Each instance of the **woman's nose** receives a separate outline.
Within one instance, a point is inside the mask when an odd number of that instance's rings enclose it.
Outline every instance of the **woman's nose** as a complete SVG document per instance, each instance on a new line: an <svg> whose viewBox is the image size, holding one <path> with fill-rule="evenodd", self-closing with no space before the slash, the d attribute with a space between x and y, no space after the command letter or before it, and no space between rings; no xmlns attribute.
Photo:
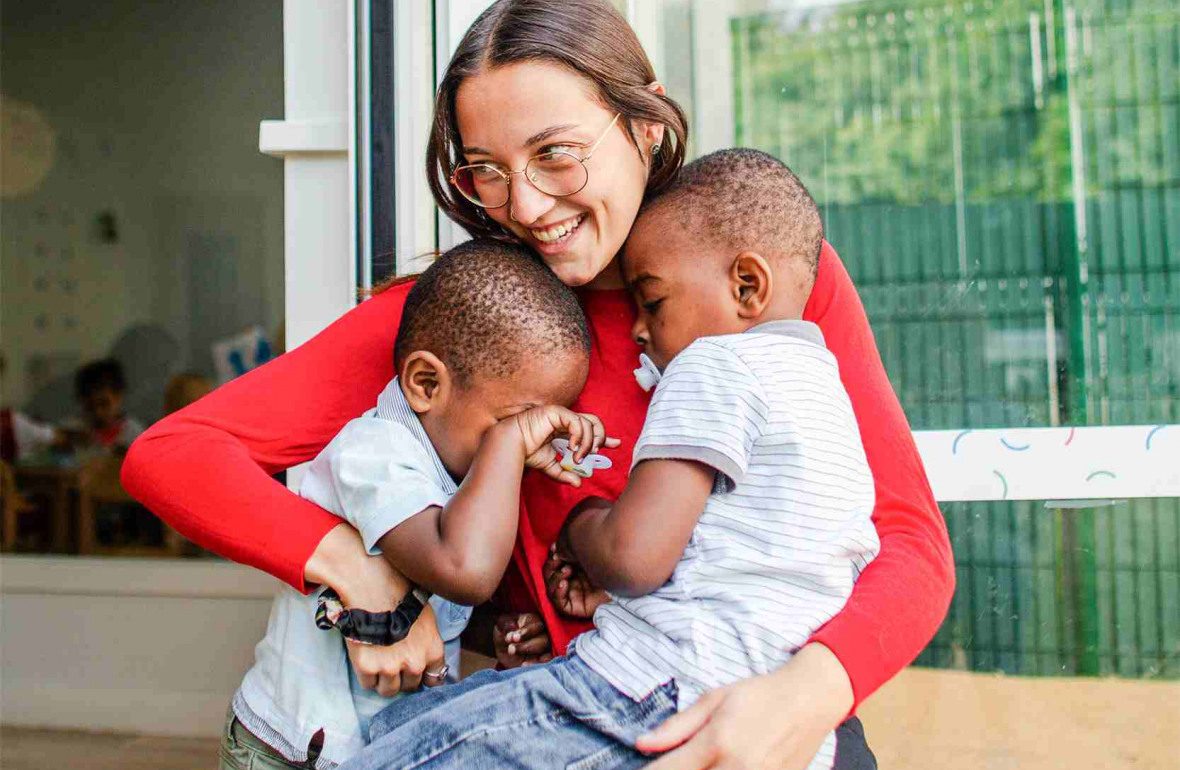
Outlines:
<svg viewBox="0 0 1180 770"><path fill-rule="evenodd" d="M555 199L539 190L521 174L514 179L510 187L510 198L509 203L511 216L522 225L528 226L538 221L546 213L553 208Z"/></svg>

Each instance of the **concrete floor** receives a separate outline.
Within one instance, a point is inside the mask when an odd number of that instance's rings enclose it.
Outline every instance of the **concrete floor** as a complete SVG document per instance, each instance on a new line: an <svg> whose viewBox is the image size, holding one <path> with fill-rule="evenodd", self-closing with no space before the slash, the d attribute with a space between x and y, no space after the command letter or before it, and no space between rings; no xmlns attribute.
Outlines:
<svg viewBox="0 0 1180 770"><path fill-rule="evenodd" d="M1180 752L1180 682L1023 678L910 668L884 687L860 709L870 743L883 769L936 770L971 767L980 770L1111 770L1124 767L1139 770L1175 770ZM59 766L73 770L213 770L218 762L218 740L81 733L0 727L0 767L4 770L36 770Z"/></svg>

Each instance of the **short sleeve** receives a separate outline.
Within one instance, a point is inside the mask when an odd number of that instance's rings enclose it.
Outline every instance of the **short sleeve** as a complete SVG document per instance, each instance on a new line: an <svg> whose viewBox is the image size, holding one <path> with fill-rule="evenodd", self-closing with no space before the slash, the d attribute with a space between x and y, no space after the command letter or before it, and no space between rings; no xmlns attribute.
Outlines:
<svg viewBox="0 0 1180 770"><path fill-rule="evenodd" d="M370 555L379 553L377 543L382 536L409 518L432 506L445 506L451 496L435 481L432 457L407 427L394 421L372 417L362 417L349 422L311 463L300 487L300 495L346 520L359 531Z"/></svg>
<svg viewBox="0 0 1180 770"><path fill-rule="evenodd" d="M669 364L657 387L633 456L632 470L640 461L658 459L693 460L712 467L723 475L729 488L741 481L747 469L752 449L768 420L769 406L764 390L751 369L732 349L718 342L702 339L691 344Z"/></svg>

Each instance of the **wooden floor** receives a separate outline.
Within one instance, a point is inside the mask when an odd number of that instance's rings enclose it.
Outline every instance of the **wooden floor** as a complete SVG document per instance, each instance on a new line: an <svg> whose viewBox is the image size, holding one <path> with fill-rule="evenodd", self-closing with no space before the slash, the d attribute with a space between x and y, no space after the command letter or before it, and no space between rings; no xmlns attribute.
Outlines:
<svg viewBox="0 0 1180 770"><path fill-rule="evenodd" d="M169 738L1 727L0 732L0 767L4 770L43 770L47 768L68 768L72 770L216 770L218 763L218 739Z"/></svg>

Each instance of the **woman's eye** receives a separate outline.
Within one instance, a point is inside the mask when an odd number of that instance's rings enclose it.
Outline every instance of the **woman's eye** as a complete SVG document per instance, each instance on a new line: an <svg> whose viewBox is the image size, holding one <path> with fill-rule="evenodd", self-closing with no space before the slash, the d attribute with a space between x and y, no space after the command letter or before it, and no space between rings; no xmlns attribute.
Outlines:
<svg viewBox="0 0 1180 770"><path fill-rule="evenodd" d="M493 168L489 166L482 166L477 166L471 167L471 173L473 177L478 180L486 180L493 179L501 175Z"/></svg>
<svg viewBox="0 0 1180 770"><path fill-rule="evenodd" d="M558 153L576 154L576 150L581 148L571 145L551 145L543 148L539 155L543 157L552 155Z"/></svg>

